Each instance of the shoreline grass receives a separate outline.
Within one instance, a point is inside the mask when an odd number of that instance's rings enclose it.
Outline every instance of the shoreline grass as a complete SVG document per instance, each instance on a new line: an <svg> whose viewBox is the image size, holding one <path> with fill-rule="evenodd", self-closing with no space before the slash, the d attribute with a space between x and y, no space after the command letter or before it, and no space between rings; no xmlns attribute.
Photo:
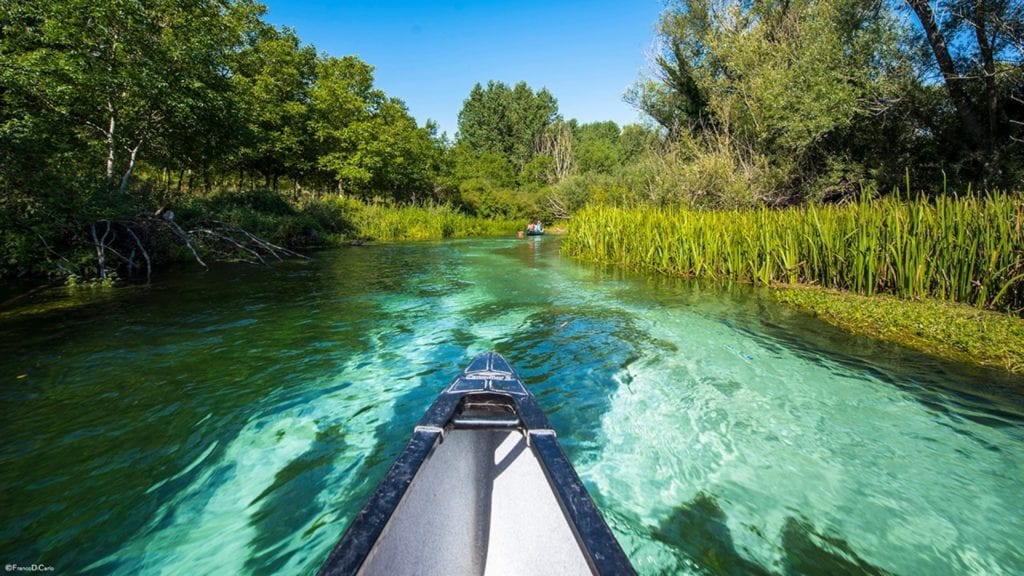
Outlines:
<svg viewBox="0 0 1024 576"><path fill-rule="evenodd" d="M886 295L865 296L843 291L796 285L777 285L769 289L773 300L804 310L829 323L855 334L864 335L905 346L929 354L949 359L1002 368L1014 374L1024 374L1024 320L1004 313L985 311L968 305L932 299L909 301Z"/></svg>
<svg viewBox="0 0 1024 576"><path fill-rule="evenodd" d="M353 217L356 237L368 237L377 241L434 240L457 238L514 235L524 224L517 220L498 220L467 215L447 205L413 206L400 207L375 204L364 204L354 211Z"/></svg>

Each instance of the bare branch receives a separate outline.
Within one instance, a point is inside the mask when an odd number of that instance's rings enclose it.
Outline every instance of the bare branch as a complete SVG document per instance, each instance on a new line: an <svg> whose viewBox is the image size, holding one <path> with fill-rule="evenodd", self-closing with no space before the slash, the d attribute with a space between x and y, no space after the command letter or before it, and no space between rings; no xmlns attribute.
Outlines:
<svg viewBox="0 0 1024 576"><path fill-rule="evenodd" d="M173 220L161 220L164 222L174 231L179 238L183 240L186 245L192 253L196 261L206 269L210 269L207 265L200 257L185 231L180 228Z"/></svg>
<svg viewBox="0 0 1024 576"><path fill-rule="evenodd" d="M139 238L129 225L123 223L122 225L135 242L143 256L146 262L147 270L147 275L146 277L147 283L151 281L151 274L152 270L151 261L148 253Z"/></svg>
<svg viewBox="0 0 1024 576"><path fill-rule="evenodd" d="M103 245L97 235L95 223L90 225L91 234L93 239L98 262L99 276L102 280L106 278L105 256Z"/></svg>
<svg viewBox="0 0 1024 576"><path fill-rule="evenodd" d="M260 254L254 250L248 247L243 245L228 235L220 234L209 229L197 229L190 232L194 234L206 234L212 236L217 239L233 245L242 251L250 253L258 260L260 264L266 264L266 262ZM246 260L242 260L246 262L255 264L257 261Z"/></svg>

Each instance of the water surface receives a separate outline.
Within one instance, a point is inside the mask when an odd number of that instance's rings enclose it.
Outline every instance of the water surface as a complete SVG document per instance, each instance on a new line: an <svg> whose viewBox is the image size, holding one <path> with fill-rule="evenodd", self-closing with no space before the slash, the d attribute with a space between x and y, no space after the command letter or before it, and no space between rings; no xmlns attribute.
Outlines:
<svg viewBox="0 0 1024 576"><path fill-rule="evenodd" d="M288 262L269 269L226 265L209 272L167 272L152 286L93 291L35 293L0 312L0 557L7 563L52 565L62 574L313 573L403 447L414 424L435 396L474 355L492 348L506 355L532 388L584 481L640 573L787 574L1014 574L1024 572L1024 400L1019 383L994 371L971 369L837 331L801 313L777 306L753 288L669 280L574 262L560 257L552 238L368 246L321 253L311 263Z"/></svg>

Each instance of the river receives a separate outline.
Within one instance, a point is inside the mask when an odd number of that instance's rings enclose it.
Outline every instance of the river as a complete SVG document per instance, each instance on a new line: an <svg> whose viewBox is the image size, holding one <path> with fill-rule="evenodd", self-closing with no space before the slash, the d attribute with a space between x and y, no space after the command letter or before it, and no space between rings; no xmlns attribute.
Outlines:
<svg viewBox="0 0 1024 576"><path fill-rule="evenodd" d="M404 446L414 424L439 391L479 352L497 349L513 363L545 409L565 449L638 571L644 574L708 573L721 574L1024 574L1024 386L997 371L973 369L838 331L802 313L774 304L760 289L668 279L573 261L559 256L557 239L545 238L380 245L321 252L310 262L285 262L266 268L224 264L210 271L165 271L151 286L39 291L0 311L0 558L5 564L53 566L56 574L298 574L313 573Z"/></svg>

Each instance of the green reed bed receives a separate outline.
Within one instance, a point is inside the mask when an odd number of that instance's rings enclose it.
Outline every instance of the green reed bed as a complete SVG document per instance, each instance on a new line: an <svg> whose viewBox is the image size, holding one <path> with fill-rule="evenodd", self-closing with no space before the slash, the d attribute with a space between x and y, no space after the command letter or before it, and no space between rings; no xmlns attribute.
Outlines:
<svg viewBox="0 0 1024 576"><path fill-rule="evenodd" d="M574 217L562 249L568 255L672 274L743 280L765 285L779 282L817 285L871 295L884 292L902 298L930 297L1003 310L1024 310L1024 200L1018 196L992 192L986 196L908 200L896 198L870 199L843 205L814 205L785 209L706 211L686 209L623 209L604 206L588 207Z"/></svg>
<svg viewBox="0 0 1024 576"><path fill-rule="evenodd" d="M371 238L378 241L423 240L468 237L511 235L523 226L521 222L512 220L498 220L469 216L462 213L447 205L399 207L375 204L367 204L359 208L355 214L356 235Z"/></svg>

